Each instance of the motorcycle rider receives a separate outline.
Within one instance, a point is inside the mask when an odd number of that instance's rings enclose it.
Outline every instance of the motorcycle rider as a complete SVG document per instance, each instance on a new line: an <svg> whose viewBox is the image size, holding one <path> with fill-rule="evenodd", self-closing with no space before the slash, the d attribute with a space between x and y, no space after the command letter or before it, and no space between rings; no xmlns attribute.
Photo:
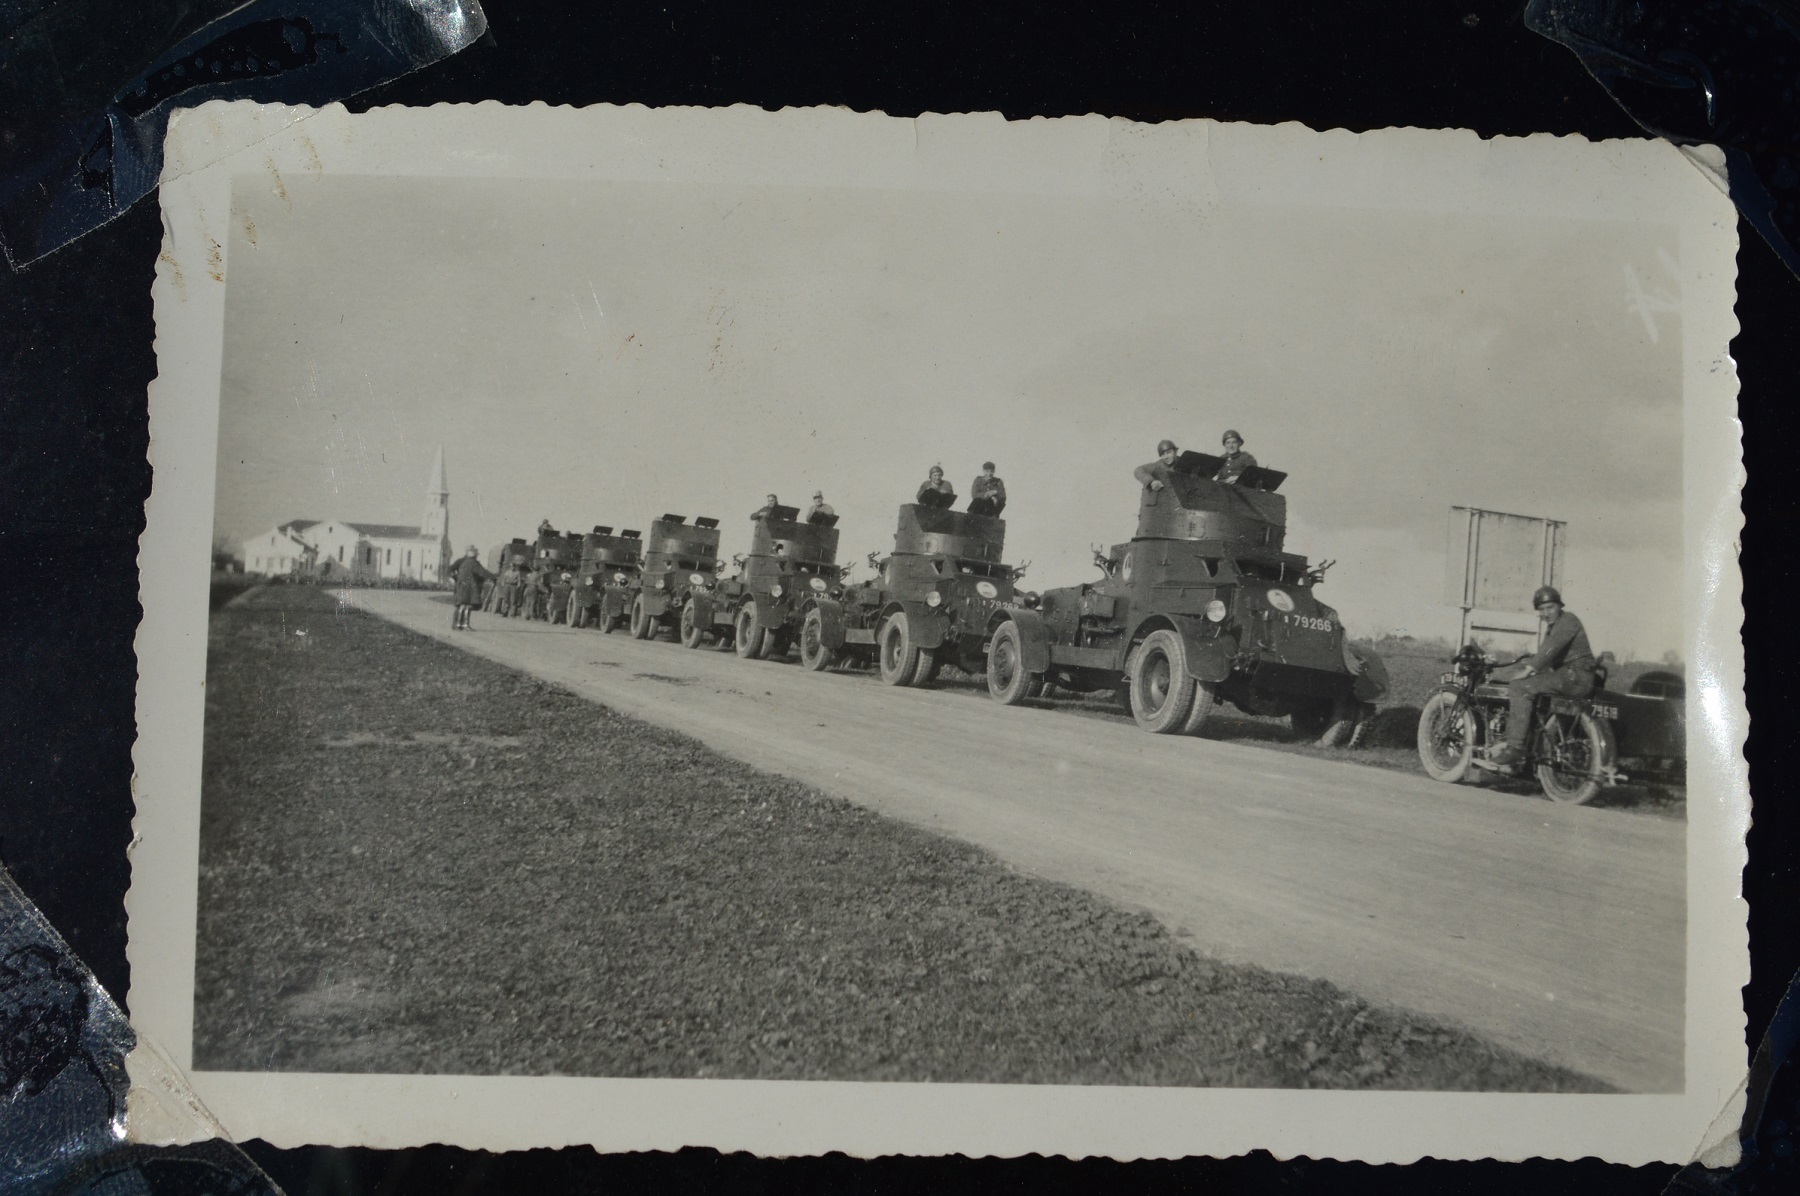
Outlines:
<svg viewBox="0 0 1800 1196"><path fill-rule="evenodd" d="M1506 742L1493 753L1492 763L1505 767L1522 762L1535 696L1546 693L1582 699L1593 693L1595 678L1595 658L1581 621L1563 607L1560 591L1548 585L1536 589L1532 604L1547 627L1540 650L1526 660L1523 674L1508 684L1509 702Z"/></svg>

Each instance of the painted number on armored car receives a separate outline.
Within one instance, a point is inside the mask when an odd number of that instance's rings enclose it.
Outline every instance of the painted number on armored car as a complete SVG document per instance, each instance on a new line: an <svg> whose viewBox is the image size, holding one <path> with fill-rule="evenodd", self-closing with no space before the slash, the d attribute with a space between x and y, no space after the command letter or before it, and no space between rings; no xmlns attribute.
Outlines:
<svg viewBox="0 0 1800 1196"><path fill-rule="evenodd" d="M1283 614L1283 622L1287 624L1308 630L1324 632L1330 632L1333 626L1331 620L1327 618L1298 614Z"/></svg>

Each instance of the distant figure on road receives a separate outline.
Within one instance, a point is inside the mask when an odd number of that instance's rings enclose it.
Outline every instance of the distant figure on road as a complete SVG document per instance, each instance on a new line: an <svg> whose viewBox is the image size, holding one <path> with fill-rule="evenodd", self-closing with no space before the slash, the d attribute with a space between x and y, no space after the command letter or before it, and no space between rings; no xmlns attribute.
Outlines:
<svg viewBox="0 0 1800 1196"><path fill-rule="evenodd" d="M917 504L943 508L948 508L955 500L956 494L952 485L944 479L944 472L941 466L935 465L930 468L927 480L919 487L915 499Z"/></svg>
<svg viewBox="0 0 1800 1196"><path fill-rule="evenodd" d="M478 549L472 545L467 548L465 555L450 567L450 576L454 583L453 601L455 605L453 615L453 629L472 630L470 619L472 609L479 603L482 583L486 580L494 580L494 575L481 564L478 558Z"/></svg>
<svg viewBox="0 0 1800 1196"><path fill-rule="evenodd" d="M547 618L546 603L549 592L547 584L541 572L534 570L529 573L526 585L526 619L543 619Z"/></svg>
<svg viewBox="0 0 1800 1196"><path fill-rule="evenodd" d="M508 613L510 617L522 617L524 613L526 582L529 571L527 566L515 563L512 572L512 581L508 589Z"/></svg>
<svg viewBox="0 0 1800 1196"><path fill-rule="evenodd" d="M1167 485L1172 473L1172 468L1179 454L1179 450L1172 440L1162 439L1157 446L1158 460L1137 467L1133 476L1146 489L1152 492L1160 491Z"/></svg>
<svg viewBox="0 0 1800 1196"><path fill-rule="evenodd" d="M975 514L999 517L1004 509L1007 501L1004 482L995 475L996 466L991 460L982 465L983 472L975 478L971 486L968 512Z"/></svg>
<svg viewBox="0 0 1800 1196"><path fill-rule="evenodd" d="M496 594L494 611L498 617L507 617L512 612L514 593L518 578L517 568L514 562L508 559L502 569L494 589Z"/></svg>
<svg viewBox="0 0 1800 1196"><path fill-rule="evenodd" d="M562 572L550 586L550 616L549 621L553 624L563 624L568 622L567 615L572 589L572 575L568 572Z"/></svg>
<svg viewBox="0 0 1800 1196"><path fill-rule="evenodd" d="M765 504L749 517L754 521L761 520L767 517L779 503L777 496L773 493L766 494Z"/></svg>
<svg viewBox="0 0 1800 1196"><path fill-rule="evenodd" d="M1242 450L1243 440L1240 434L1235 430L1228 430L1223 434L1221 443L1225 451L1224 462L1214 475L1213 481L1234 485L1245 471L1256 466L1257 462L1254 456Z"/></svg>
<svg viewBox="0 0 1800 1196"><path fill-rule="evenodd" d="M815 516L829 517L835 515L834 509L824 501L823 491L815 491L811 502L802 514L802 522L811 522Z"/></svg>

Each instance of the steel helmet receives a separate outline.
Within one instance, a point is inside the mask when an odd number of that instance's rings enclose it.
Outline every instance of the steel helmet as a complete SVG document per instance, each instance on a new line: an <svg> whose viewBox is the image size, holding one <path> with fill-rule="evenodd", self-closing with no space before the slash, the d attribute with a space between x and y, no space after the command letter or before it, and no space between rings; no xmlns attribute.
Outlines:
<svg viewBox="0 0 1800 1196"><path fill-rule="evenodd" d="M1548 603L1563 604L1563 600L1559 591L1554 587L1547 585L1538 588L1534 593L1532 599L1532 607L1536 609Z"/></svg>
<svg viewBox="0 0 1800 1196"><path fill-rule="evenodd" d="M1174 451L1178 448L1172 440L1164 439L1158 442L1157 451L1159 456L1166 452Z"/></svg>
<svg viewBox="0 0 1800 1196"><path fill-rule="evenodd" d="M1227 429L1221 437L1221 445L1235 439L1241 444L1244 443L1243 437L1234 429Z"/></svg>

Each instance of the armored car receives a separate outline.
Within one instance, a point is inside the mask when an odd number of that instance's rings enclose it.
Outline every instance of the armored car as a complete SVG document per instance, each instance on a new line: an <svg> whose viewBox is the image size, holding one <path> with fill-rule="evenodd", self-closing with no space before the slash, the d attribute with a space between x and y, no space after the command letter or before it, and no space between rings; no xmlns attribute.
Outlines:
<svg viewBox="0 0 1800 1196"><path fill-rule="evenodd" d="M650 639L666 628L672 632L678 629L681 612L690 594L709 591L718 585L720 531L718 519L698 516L690 526L682 515L666 514L651 523L649 539L644 548L641 572L634 585L629 610L629 629L635 639Z"/></svg>
<svg viewBox="0 0 1800 1196"><path fill-rule="evenodd" d="M1195 733L1221 700L1254 714L1289 716L1296 731L1309 737L1352 726L1386 688L1386 670L1373 654L1352 652L1337 613L1315 595L1324 570L1285 550L1286 500L1278 491L1285 473L1253 466L1231 484L1211 480L1224 461L1215 456L1188 451L1169 467L1161 488L1142 487L1135 535L1095 559L1104 576L1096 582L1027 595L995 612L988 627L988 689L995 700L1014 705L1042 693L1046 684L1073 691L1122 690L1140 727L1155 733Z"/></svg>
<svg viewBox="0 0 1800 1196"><path fill-rule="evenodd" d="M615 534L612 526L596 525L591 532L582 537L577 577L571 600L573 607L572 625L578 627L597 626L609 631L626 620L642 560L642 541L639 529L624 529Z"/></svg>
<svg viewBox="0 0 1800 1196"><path fill-rule="evenodd" d="M801 633L807 599L829 593L838 583L842 573L835 561L839 537L836 515L818 515L802 523L797 508L777 505L759 513L753 520L752 543L737 577L721 580L715 588L691 590L680 620L682 642L691 649L714 640L733 644L738 655L745 658L771 658L785 655Z"/></svg>
<svg viewBox="0 0 1800 1196"><path fill-rule="evenodd" d="M978 675L985 667L984 655L994 617L1013 599L1014 584L1022 571L1003 563L1005 521L995 517L952 511L943 506L915 503L899 507L894 549L888 557L872 561L878 576L860 585L830 587L806 600L801 617L800 654L803 667L819 672L837 663L875 664L884 683L902 686L929 684L945 662Z"/></svg>

